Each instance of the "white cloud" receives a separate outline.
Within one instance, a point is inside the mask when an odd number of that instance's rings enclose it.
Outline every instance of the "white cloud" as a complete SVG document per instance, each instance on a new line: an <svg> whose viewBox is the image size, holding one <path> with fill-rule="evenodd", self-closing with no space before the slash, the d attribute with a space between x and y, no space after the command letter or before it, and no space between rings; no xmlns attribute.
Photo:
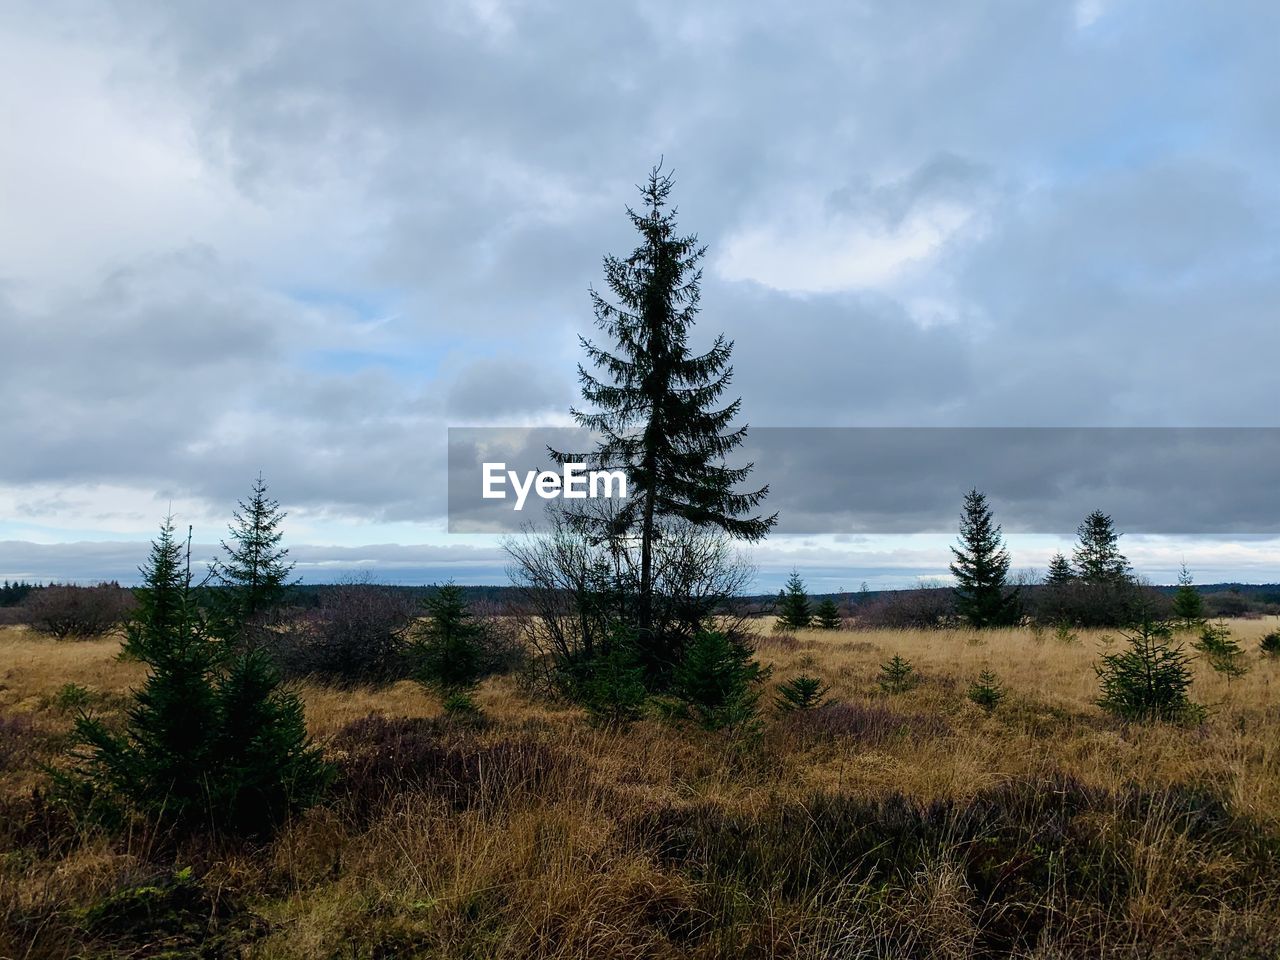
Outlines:
<svg viewBox="0 0 1280 960"><path fill-rule="evenodd" d="M829 211L814 203L800 203L777 221L745 228L727 236L715 266L721 278L733 281L753 281L779 291L806 294L885 289L896 283L911 269L921 269L973 220L974 210L959 204L946 201L926 204L894 222Z"/></svg>

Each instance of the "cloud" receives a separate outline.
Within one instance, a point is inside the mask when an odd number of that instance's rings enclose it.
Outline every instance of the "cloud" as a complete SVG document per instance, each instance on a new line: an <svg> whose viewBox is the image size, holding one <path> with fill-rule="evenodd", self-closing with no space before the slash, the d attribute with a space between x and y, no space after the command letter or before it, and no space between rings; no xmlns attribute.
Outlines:
<svg viewBox="0 0 1280 960"><path fill-rule="evenodd" d="M0 54L14 79L0 93L9 133L0 144L0 450L0 479L13 528L37 537L134 528L172 498L195 516L219 517L260 468L318 541L443 523L447 425L560 419L576 392L577 334L591 331L587 285L600 283L600 256L627 253L636 241L621 209L659 156L676 169L681 224L710 245L698 342L723 329L735 342L735 384L751 424L783 426L1273 425L1280 189L1271 173L1276 149L1275 5L1247 1L1210 14L1190 0L1023 4L994 0L935 9L916 4L614 4L245 2L84 4L10 3L0 14Z"/></svg>

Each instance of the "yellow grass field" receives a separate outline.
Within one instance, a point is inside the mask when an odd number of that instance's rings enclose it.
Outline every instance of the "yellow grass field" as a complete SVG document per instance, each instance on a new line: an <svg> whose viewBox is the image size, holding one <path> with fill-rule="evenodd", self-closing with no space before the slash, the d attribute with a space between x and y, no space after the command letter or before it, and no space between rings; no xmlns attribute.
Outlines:
<svg viewBox="0 0 1280 960"><path fill-rule="evenodd" d="M1093 665L1107 642L1102 631L1081 631L1072 645L1022 629L983 631L808 631L780 640L761 622L758 657L772 667L762 736L750 745L650 718L618 731L591 726L580 711L528 695L513 677L488 680L476 697L489 721L476 729L442 720L438 701L411 682L378 689L301 688L312 734L347 772L333 799L300 817L266 847L169 841L144 832L50 825L43 764L60 764L74 713L64 686L75 683L89 690L89 710L118 716L145 668L117 660L118 641L55 642L15 626L0 630L0 732L10 741L0 758L0 957L153 956L338 957L655 957L1280 956L1280 663L1257 653L1258 638L1277 625L1272 618L1229 623L1249 653L1250 673L1231 683L1197 662L1192 697L1212 711L1202 728L1124 725L1099 711ZM160 931L147 943L94 926L94 906L119 891L159 882L187 866L213 911L206 954L184 952L191 932ZM771 688L797 673L820 674L851 711L835 728L814 730L774 714ZM880 664L896 653L910 659L924 679L914 690L889 696L875 682ZM997 673L1009 696L990 714L968 701L965 689L983 668ZM420 721L381 730L388 740L367 748L346 726L372 714Z"/></svg>

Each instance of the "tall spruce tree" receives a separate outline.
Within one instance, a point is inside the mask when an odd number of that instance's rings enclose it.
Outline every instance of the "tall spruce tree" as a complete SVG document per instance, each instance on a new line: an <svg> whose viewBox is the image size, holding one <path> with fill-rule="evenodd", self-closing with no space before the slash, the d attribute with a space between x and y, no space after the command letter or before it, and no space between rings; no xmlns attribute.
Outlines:
<svg viewBox="0 0 1280 960"><path fill-rule="evenodd" d="M1078 544L1073 554L1074 566L1081 581L1093 585L1121 584L1130 581L1132 577L1130 565L1118 548L1119 534L1115 531L1112 518L1100 510L1094 510L1078 527Z"/></svg>
<svg viewBox="0 0 1280 960"><path fill-rule="evenodd" d="M805 585L797 570L793 570L784 588L780 593L777 607L778 627L786 629L804 629L811 626L813 618L812 609Z"/></svg>
<svg viewBox="0 0 1280 960"><path fill-rule="evenodd" d="M230 540L221 541L224 558L214 564L214 573L222 588L217 606L216 631L227 640L241 639L245 630L259 621L282 602L289 587L293 564L287 560L288 550L281 546L283 535L281 525L286 515L277 500L270 498L264 478L259 474L253 483L248 500L240 500L229 528Z"/></svg>
<svg viewBox="0 0 1280 960"><path fill-rule="evenodd" d="M1051 558L1045 579L1045 584L1051 586L1059 586L1072 582L1075 578L1075 573L1066 557L1059 551Z"/></svg>
<svg viewBox="0 0 1280 960"><path fill-rule="evenodd" d="M706 251L695 235L678 236L675 208L668 206L674 180L658 165L641 189L643 209L626 211L642 241L627 258L604 257L604 273L613 301L591 289L597 328L614 343L608 350L584 337L579 340L596 374L579 365L582 399L593 409L572 411L577 424L602 436L594 457L600 465L627 471L631 497L610 522L609 537L638 537L641 555L637 604L636 647L650 669L669 670L680 654L667 639L653 635L653 545L663 520L674 519L717 529L750 542L764 538L777 517L751 515L767 496L767 486L748 492L738 492L753 466L729 467L725 458L745 440L746 426L734 427L741 400L725 400L732 376L732 342L719 334L705 353L693 353L688 339L700 306L701 261ZM579 455L551 452L561 463Z"/></svg>
<svg viewBox="0 0 1280 960"><path fill-rule="evenodd" d="M1016 591L1008 587L1007 578L1011 560L1003 544L1001 528L995 521L984 494L973 488L965 497L961 520L958 546L951 547L954 559L950 569L957 582L955 593L957 613L972 627L1006 626L1016 620L1019 600Z"/></svg>
<svg viewBox="0 0 1280 960"><path fill-rule="evenodd" d="M1194 586L1192 577L1184 562L1178 578L1178 588L1173 599L1173 613L1183 627L1191 628L1204 622L1205 616L1203 598Z"/></svg>

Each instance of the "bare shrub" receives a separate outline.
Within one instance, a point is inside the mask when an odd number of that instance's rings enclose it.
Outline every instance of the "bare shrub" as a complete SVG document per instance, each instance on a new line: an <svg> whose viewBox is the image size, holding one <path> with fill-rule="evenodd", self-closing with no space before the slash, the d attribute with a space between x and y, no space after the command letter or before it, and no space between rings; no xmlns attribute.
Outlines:
<svg viewBox="0 0 1280 960"><path fill-rule="evenodd" d="M955 619L953 591L948 588L928 586L912 590L886 592L859 605L855 612L855 628L931 628L949 626Z"/></svg>
<svg viewBox="0 0 1280 960"><path fill-rule="evenodd" d="M571 513L549 510L550 528L546 533L527 531L523 537L509 539L505 547L513 560L508 571L518 591L522 630L530 646L556 670L610 655L614 641L638 621L637 610L640 580L639 545L621 540L600 541L587 534ZM736 603L755 573L725 536L709 533L688 523L667 523L654 546L653 571L652 639L636 652L650 679L665 683L693 637L714 622L717 629L733 636L745 636L745 614Z"/></svg>
<svg viewBox="0 0 1280 960"><path fill-rule="evenodd" d="M101 583L95 586L52 585L33 591L22 604L23 614L34 629L59 639L90 638L106 635L124 623L136 605L132 592L115 583Z"/></svg>
<svg viewBox="0 0 1280 960"><path fill-rule="evenodd" d="M348 582L325 591L317 609L302 612L283 627L274 641L277 659L286 675L294 677L308 676L338 685L389 682L408 677L412 669L407 652L407 632L417 612L416 604L402 592L366 582Z"/></svg>

